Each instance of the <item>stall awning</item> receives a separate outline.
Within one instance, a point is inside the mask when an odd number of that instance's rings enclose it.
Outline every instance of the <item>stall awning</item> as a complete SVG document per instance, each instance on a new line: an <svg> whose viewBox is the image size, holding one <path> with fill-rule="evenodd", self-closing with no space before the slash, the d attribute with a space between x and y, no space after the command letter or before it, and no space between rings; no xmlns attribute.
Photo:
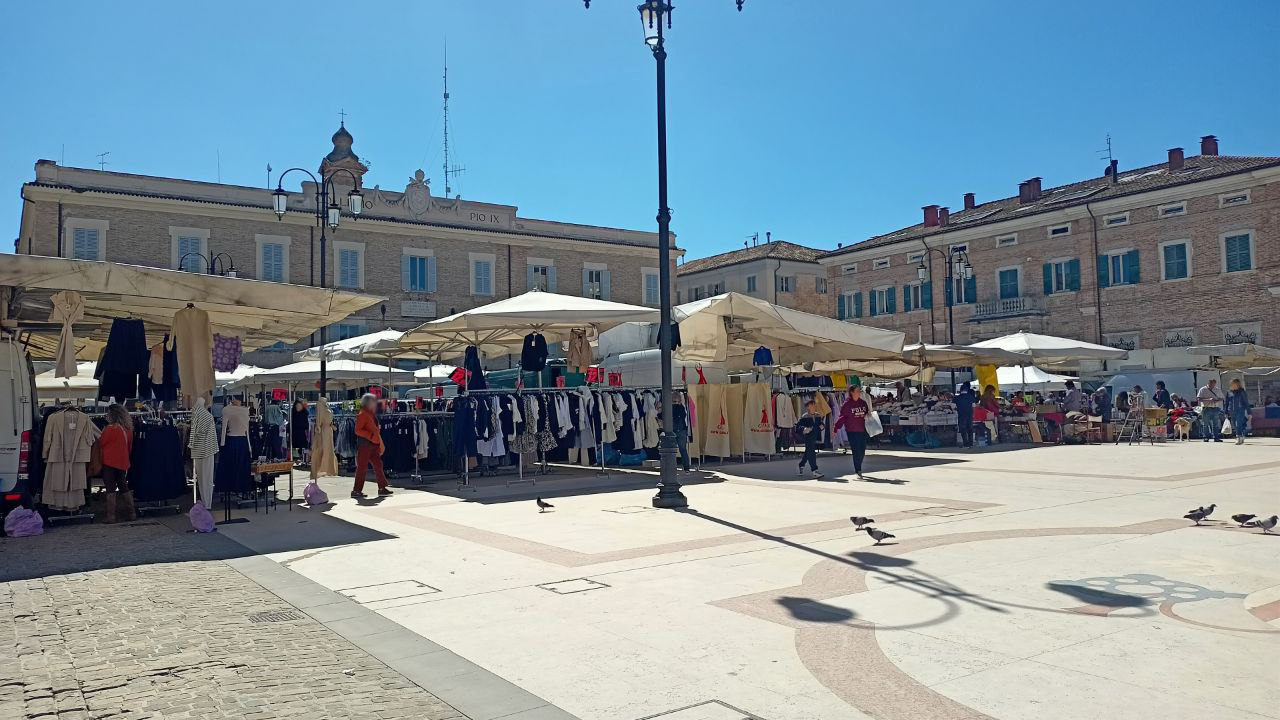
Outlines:
<svg viewBox="0 0 1280 720"><path fill-rule="evenodd" d="M1222 370L1240 370L1252 368L1272 367L1280 364L1280 350L1250 343L1236 343L1232 344L1207 345L1186 347L1188 354L1210 356L1210 368Z"/></svg>
<svg viewBox="0 0 1280 720"><path fill-rule="evenodd" d="M352 360L326 361L326 377L328 383L338 385L353 385L378 384L387 381L397 385L408 385L414 382L414 375L408 371ZM305 385L317 382L320 376L320 360L310 360L297 362L275 368L259 371L228 384L230 388L283 387L290 385Z"/></svg>
<svg viewBox="0 0 1280 720"><path fill-rule="evenodd" d="M147 323L149 336L153 341L170 328L175 313L190 304L208 311L214 332L241 337L244 349L251 350L281 342L291 343L356 312L382 302L385 298L331 289L268 282L123 264L28 255L6 255L0 266L0 286L20 289L11 314L36 359L52 357L57 346L58 327L48 322L51 307L49 296L61 290L76 290L85 300L85 319L75 325L78 344L90 346L106 341L113 318L137 318Z"/></svg>
<svg viewBox="0 0 1280 720"><path fill-rule="evenodd" d="M420 361L433 359L433 356L401 346L400 340L405 333L397 330L389 329L363 335L343 339L298 351L293 354L295 360L317 360L323 356L330 360L341 359L363 360L371 358Z"/></svg>

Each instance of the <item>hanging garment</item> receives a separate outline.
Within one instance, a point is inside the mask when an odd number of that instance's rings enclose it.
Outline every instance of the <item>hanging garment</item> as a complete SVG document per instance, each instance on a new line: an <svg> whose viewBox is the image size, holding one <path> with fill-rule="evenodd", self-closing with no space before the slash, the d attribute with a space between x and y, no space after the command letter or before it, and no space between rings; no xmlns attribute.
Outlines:
<svg viewBox="0 0 1280 720"><path fill-rule="evenodd" d="M813 399L815 403L817 414L824 417L830 415L832 411L831 407L823 392L815 392Z"/></svg>
<svg viewBox="0 0 1280 720"><path fill-rule="evenodd" d="M468 346L465 351L463 367L468 372L467 383L467 390L480 390L487 389L487 382L484 376L482 363L479 357L478 349L474 346Z"/></svg>
<svg viewBox="0 0 1280 720"><path fill-rule="evenodd" d="M567 366L571 372L583 373L591 366L593 358L588 340L584 330L573 330L568 344L567 357Z"/></svg>
<svg viewBox="0 0 1280 720"><path fill-rule="evenodd" d="M333 415L326 398L322 395L316 405L315 425L311 434L310 476L313 480L323 476L335 476L339 475L335 447L335 428Z"/></svg>
<svg viewBox="0 0 1280 720"><path fill-rule="evenodd" d="M643 446L647 448L657 447L660 439L660 427L659 416L661 408L660 396L653 392L645 392L643 398Z"/></svg>
<svg viewBox="0 0 1280 720"><path fill-rule="evenodd" d="M574 425L577 431L573 448L594 448L598 445L592 417L594 401L593 394L585 389L579 389L576 394L577 408Z"/></svg>
<svg viewBox="0 0 1280 720"><path fill-rule="evenodd" d="M129 488L133 491L136 500L146 502L171 500L189 494L184 468L183 455L183 437L178 427L164 423L139 423L135 424L135 433L128 479Z"/></svg>
<svg viewBox="0 0 1280 720"><path fill-rule="evenodd" d="M455 457L466 458L477 453L477 440L475 430L475 411L474 406L477 401L472 398L463 397L454 399L453 438L453 449Z"/></svg>
<svg viewBox="0 0 1280 720"><path fill-rule="evenodd" d="M520 364L523 372L541 372L546 366L548 352L545 338L539 333L533 332L524 337Z"/></svg>
<svg viewBox="0 0 1280 720"><path fill-rule="evenodd" d="M50 415L45 422L42 455L45 461L42 502L50 508L61 510L76 510L85 504L85 491L87 487L87 467L91 457L92 446L100 434L100 430L86 415L75 409L67 409Z"/></svg>
<svg viewBox="0 0 1280 720"><path fill-rule="evenodd" d="M832 388L839 390L845 389L848 387L847 376L841 373L831 373L830 377L832 384Z"/></svg>
<svg viewBox="0 0 1280 720"><path fill-rule="evenodd" d="M247 436L228 436L215 459L214 492L224 492L241 493L248 492L252 486L252 476L250 470L251 454L249 440Z"/></svg>
<svg viewBox="0 0 1280 720"><path fill-rule="evenodd" d="M221 438L224 444L229 437L248 437L250 425L249 416L249 408L244 406L231 405L224 408L222 422L222 433Z"/></svg>
<svg viewBox="0 0 1280 720"><path fill-rule="evenodd" d="M144 324L142 320L117 318L113 320L107 343L95 372L95 377L100 380L98 398L103 401L113 397L118 401L139 397L139 381L144 380L148 371L149 355L146 345Z"/></svg>
<svg viewBox="0 0 1280 720"><path fill-rule="evenodd" d="M78 292L66 290L54 294L50 297L52 308L49 321L62 323L57 351L55 367L55 377L70 378L77 374L76 353L72 325L84 318L84 301Z"/></svg>
<svg viewBox="0 0 1280 720"><path fill-rule="evenodd" d="M761 346L754 351L753 358L753 365L758 366L764 366L773 365L773 358L771 350L768 348Z"/></svg>
<svg viewBox="0 0 1280 720"><path fill-rule="evenodd" d="M232 372L238 367L242 350L240 338L233 336L226 336L214 333L212 340L212 354L213 370L223 372Z"/></svg>
<svg viewBox="0 0 1280 720"><path fill-rule="evenodd" d="M188 446L192 460L201 460L215 455L218 451L218 441L214 419L207 406L199 405L192 412L192 422L188 442Z"/></svg>
<svg viewBox="0 0 1280 720"><path fill-rule="evenodd" d="M290 420L290 428L291 448L295 450L303 450L308 449L310 445L308 435L310 420L308 409L301 410L292 410Z"/></svg>
<svg viewBox="0 0 1280 720"><path fill-rule="evenodd" d="M729 426L730 454L735 456L743 454L745 448L746 427L743 423L747 385L741 384L731 384L726 386L725 392L727 415Z"/></svg>
<svg viewBox="0 0 1280 720"><path fill-rule="evenodd" d="M564 393L557 393L555 398L558 428L558 436L563 439L573 428L573 424L571 419L569 399L568 394Z"/></svg>
<svg viewBox="0 0 1280 720"><path fill-rule="evenodd" d="M726 394L726 385L706 385L707 391L705 406L698 409L705 427L704 441L702 445L702 453L723 458L730 456L730 432Z"/></svg>
<svg viewBox="0 0 1280 720"><path fill-rule="evenodd" d="M796 420L796 415L790 397L782 394L775 394L773 398L775 426L781 429L789 429L794 427Z"/></svg>
<svg viewBox="0 0 1280 720"><path fill-rule="evenodd" d="M749 453L770 454L775 451L775 441L772 405L769 386L762 383L754 383L746 386L746 393L743 418L745 431L744 444L745 451Z"/></svg>
<svg viewBox="0 0 1280 720"><path fill-rule="evenodd" d="M477 454L486 457L501 457L507 455L504 435L502 431L500 402L497 397L490 397L487 401L490 411L488 415L488 437L477 441ZM487 402L481 398L480 403Z"/></svg>
<svg viewBox="0 0 1280 720"><path fill-rule="evenodd" d="M185 407L194 407L196 398L204 397L207 405L211 405L214 376L212 356L212 334L207 311L188 306L174 315L172 332L166 344L166 349L176 350L179 370L182 400Z"/></svg>

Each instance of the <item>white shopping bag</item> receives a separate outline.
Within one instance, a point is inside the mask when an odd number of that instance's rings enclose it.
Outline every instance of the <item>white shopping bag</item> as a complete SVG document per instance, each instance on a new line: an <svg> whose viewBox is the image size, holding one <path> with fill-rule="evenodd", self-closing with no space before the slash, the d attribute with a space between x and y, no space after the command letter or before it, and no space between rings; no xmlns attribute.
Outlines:
<svg viewBox="0 0 1280 720"><path fill-rule="evenodd" d="M865 428L869 437L874 437L883 433L883 426L877 411L872 411L865 417Z"/></svg>
<svg viewBox="0 0 1280 720"><path fill-rule="evenodd" d="M1223 423L1221 430L1221 434L1225 435L1229 435L1233 433L1232 425L1229 419L1225 419Z"/></svg>

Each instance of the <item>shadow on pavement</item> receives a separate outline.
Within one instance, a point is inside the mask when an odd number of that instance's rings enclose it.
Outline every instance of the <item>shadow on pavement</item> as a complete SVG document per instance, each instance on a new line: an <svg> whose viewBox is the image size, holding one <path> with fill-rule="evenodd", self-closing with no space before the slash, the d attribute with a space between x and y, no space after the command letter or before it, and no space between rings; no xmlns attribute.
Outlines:
<svg viewBox="0 0 1280 720"><path fill-rule="evenodd" d="M855 614L850 610L814 600L796 597L784 596L775 601L782 606L796 619L814 622L842 623L855 619Z"/></svg>

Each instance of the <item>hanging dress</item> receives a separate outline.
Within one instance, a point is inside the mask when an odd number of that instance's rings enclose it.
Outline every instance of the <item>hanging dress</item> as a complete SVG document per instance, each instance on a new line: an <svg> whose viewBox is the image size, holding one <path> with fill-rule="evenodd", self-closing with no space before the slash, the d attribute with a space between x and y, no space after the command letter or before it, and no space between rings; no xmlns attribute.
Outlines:
<svg viewBox="0 0 1280 720"><path fill-rule="evenodd" d="M334 419L326 397L322 396L316 405L315 425L311 437L310 476L313 480L323 476L338 476L337 460L334 447Z"/></svg>
<svg viewBox="0 0 1280 720"><path fill-rule="evenodd" d="M54 377L69 378L77 376L76 352L72 325L84 318L84 301L78 292L67 290L51 295L52 310L49 321L62 323L57 351Z"/></svg>
<svg viewBox="0 0 1280 720"><path fill-rule="evenodd" d="M208 313L202 309L187 307L175 313L171 332L166 349L171 350L176 348L183 406L194 408L196 398L204 397L207 405L212 405L212 391L214 387L213 352L213 338Z"/></svg>

